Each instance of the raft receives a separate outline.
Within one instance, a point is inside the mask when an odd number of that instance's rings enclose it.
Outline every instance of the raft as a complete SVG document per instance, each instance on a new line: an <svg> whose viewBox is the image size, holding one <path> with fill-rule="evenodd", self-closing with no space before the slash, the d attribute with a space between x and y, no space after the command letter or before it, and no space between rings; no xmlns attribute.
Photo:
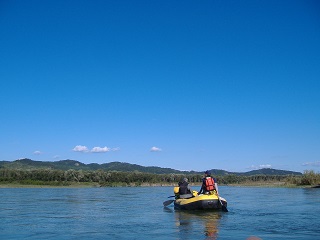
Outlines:
<svg viewBox="0 0 320 240"><path fill-rule="evenodd" d="M181 198L177 195L175 200L174 201L174 208L180 210L222 210L222 208L226 209L227 205L227 201L224 198L220 197L220 201L219 202L219 197L215 191L213 191L207 194L200 194L199 196L197 191L193 191L193 197L185 199ZM176 191L174 191L175 193L176 194Z"/></svg>

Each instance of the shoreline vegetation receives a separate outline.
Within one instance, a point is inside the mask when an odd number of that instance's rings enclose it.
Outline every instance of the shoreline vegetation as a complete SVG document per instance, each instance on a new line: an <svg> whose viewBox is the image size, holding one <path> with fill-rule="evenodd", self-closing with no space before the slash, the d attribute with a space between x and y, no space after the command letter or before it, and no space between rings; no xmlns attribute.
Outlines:
<svg viewBox="0 0 320 240"><path fill-rule="evenodd" d="M99 170L93 171L74 170L72 169L66 171L49 169L36 169L30 170L12 169L0 168L0 188L24 188L32 187L37 188L53 187L68 188L101 187L138 187L161 186L175 186L182 178L187 177L191 186L200 186L203 175L197 174L162 174L144 173L136 171L130 172L108 171ZM255 187L316 187L320 185L320 174L313 171L306 171L301 175L262 175L242 176L230 174L219 176L221 175L214 176L220 186L232 186Z"/></svg>
<svg viewBox="0 0 320 240"><path fill-rule="evenodd" d="M119 184L105 185L101 185L96 183L88 182L80 182L82 183L75 182L71 182L60 184L45 182L36 184L19 182L12 182L8 183L0 182L0 189L3 188L89 188L112 187L168 187L172 186L173 187L178 185L176 184L160 184L162 183L154 184L148 184L148 183L140 185L131 184L127 185ZM309 188L318 186L319 185L309 186L299 186L291 184L287 184L283 182L255 182L257 183L235 184L229 184L227 185L223 184L219 184L219 186L245 187L277 187L298 188ZM200 188L200 184L191 184L191 187Z"/></svg>

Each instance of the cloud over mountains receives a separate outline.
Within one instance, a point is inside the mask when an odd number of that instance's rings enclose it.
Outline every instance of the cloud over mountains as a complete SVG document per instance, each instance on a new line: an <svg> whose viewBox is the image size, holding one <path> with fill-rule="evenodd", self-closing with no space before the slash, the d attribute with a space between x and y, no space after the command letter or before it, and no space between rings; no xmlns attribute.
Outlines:
<svg viewBox="0 0 320 240"><path fill-rule="evenodd" d="M152 152L158 152L162 151L162 149L154 146L149 150Z"/></svg>
<svg viewBox="0 0 320 240"><path fill-rule="evenodd" d="M72 150L75 152L90 153L103 153L113 151L118 151L121 149L118 147L114 148L110 148L106 146L104 147L93 147L90 151L89 148L87 146L79 145L75 146Z"/></svg>

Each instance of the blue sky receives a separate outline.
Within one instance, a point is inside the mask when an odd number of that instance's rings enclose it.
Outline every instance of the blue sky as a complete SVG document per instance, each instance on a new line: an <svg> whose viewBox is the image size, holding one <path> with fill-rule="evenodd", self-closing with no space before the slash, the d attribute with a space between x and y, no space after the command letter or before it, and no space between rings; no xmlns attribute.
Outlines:
<svg viewBox="0 0 320 240"><path fill-rule="evenodd" d="M316 0L299 1L225 1L219 0L187 1L152 1L148 0L126 1L72 1L68 0L42 1L18 1L1 0L0 5L0 160L11 161L22 158L46 161L73 159L85 163L103 163L118 161L147 166L167 167L182 170L202 170L214 168L242 172L265 167L296 171L312 170L320 172L320 5Z"/></svg>

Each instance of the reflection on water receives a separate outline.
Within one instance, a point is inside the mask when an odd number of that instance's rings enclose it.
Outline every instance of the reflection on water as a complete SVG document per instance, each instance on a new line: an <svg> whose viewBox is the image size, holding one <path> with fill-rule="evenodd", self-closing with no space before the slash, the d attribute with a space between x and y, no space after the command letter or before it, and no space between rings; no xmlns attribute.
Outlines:
<svg viewBox="0 0 320 240"><path fill-rule="evenodd" d="M50 188L28 189L0 189L0 239L12 240L55 239L95 239L132 239L175 240L216 239L220 240L251 239L277 240L281 239L310 240L319 239L320 233L320 189L226 187L222 186L224 195L229 202L229 212L183 211L175 211L172 203L168 208L163 208L163 196L171 195L172 187L118 188L54 189Z"/></svg>
<svg viewBox="0 0 320 240"><path fill-rule="evenodd" d="M168 208L164 208L165 211L174 213L175 223L176 227L179 232L181 239L186 239L192 235L196 231L201 231L206 238L204 239L211 239L213 240L218 239L219 227L219 222L222 216L222 212L217 212L211 211L207 212L203 211L183 211L177 210L173 211L172 209Z"/></svg>

